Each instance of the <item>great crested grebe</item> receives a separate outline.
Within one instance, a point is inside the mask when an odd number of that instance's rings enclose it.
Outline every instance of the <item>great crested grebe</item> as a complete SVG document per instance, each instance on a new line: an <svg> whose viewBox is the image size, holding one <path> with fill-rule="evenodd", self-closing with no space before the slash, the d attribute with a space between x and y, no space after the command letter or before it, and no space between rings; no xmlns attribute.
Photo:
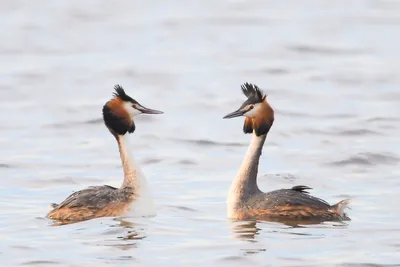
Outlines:
<svg viewBox="0 0 400 267"><path fill-rule="evenodd" d="M274 121L274 111L267 101L266 96L256 85L246 83L241 86L243 92L247 99L239 109L225 116L224 119L245 116L243 131L252 135L252 139L246 154L237 175L230 188L227 200L228 208L228 217L237 220L250 219L281 220L316 221L325 221L350 220L344 212L350 200L343 200L334 205L329 204L323 200L309 195L306 190L312 188L305 186L295 186L290 189L281 189L265 193L260 190L257 185L257 177L259 161L264 143L267 135Z"/></svg>
<svg viewBox="0 0 400 267"><path fill-rule="evenodd" d="M48 213L47 217L54 220L66 222L76 222L100 217L115 216L123 216L132 212L136 213L139 208L137 204L142 200L147 203L149 209L154 209L154 205L147 187L147 182L142 172L134 162L128 151L125 134L135 132L135 124L133 118L137 115L142 114L162 114L163 112L147 108L143 106L126 94L122 86L116 85L113 98L106 103L103 108L103 119L105 124L113 136L115 137L118 144L124 175L124 179L120 188L116 188L107 185L90 187L74 193L69 196L60 204L52 204L53 210ZM148 215L152 215L154 211L150 211Z"/></svg>

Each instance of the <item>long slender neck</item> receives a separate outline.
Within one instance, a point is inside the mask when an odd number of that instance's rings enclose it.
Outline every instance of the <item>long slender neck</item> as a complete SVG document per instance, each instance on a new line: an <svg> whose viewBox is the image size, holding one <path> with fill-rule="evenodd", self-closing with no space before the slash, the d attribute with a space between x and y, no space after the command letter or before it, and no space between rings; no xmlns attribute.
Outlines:
<svg viewBox="0 0 400 267"><path fill-rule="evenodd" d="M120 135L116 135L116 139L118 144L124 175L124 179L121 188L132 188L136 191L138 191L142 185L141 186L140 176L142 176L141 172L136 165L128 150L127 145L127 137L125 136Z"/></svg>
<svg viewBox="0 0 400 267"><path fill-rule="evenodd" d="M262 151L263 146L266 139L266 134L258 136L253 132L251 141L244 159L239 170L237 175L230 188L228 199L228 201L241 201L247 198L256 193L261 192L257 185L257 178L259 161Z"/></svg>
<svg viewBox="0 0 400 267"><path fill-rule="evenodd" d="M124 179L120 189L124 189L125 194L128 191L133 193L135 200L133 204L130 209L129 214L131 214L130 212L136 216L147 216L156 214L156 208L153 200L152 193L149 187L145 176L128 151L127 138L128 137L124 136L116 135L122 163L124 175Z"/></svg>

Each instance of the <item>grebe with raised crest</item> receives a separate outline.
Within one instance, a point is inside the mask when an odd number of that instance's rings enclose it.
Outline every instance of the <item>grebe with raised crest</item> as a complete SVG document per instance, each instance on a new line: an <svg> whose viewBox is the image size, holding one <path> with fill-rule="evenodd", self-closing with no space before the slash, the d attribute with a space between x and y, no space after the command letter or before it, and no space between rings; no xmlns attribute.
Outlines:
<svg viewBox="0 0 400 267"><path fill-rule="evenodd" d="M162 114L163 112L144 107L135 100L126 94L124 90L120 85L115 85L113 98L106 103L103 108L103 119L106 126L117 141L124 174L124 179L120 188L116 188L108 185L100 186L94 186L75 192L69 196L59 204L52 204L52 209L47 215L48 218L66 223L86 220L100 217L119 216L129 215L133 213L136 215L155 215L155 207L145 177L140 169L135 163L128 150L126 141L127 133L133 133L136 129L134 121L135 116L141 114Z"/></svg>
<svg viewBox="0 0 400 267"><path fill-rule="evenodd" d="M274 111L267 101L267 95L260 90L256 85L246 83L241 86L243 92L247 99L238 110L226 115L223 119L245 116L245 118L243 130L245 134L252 134L252 139L237 175L230 187L227 200L228 212L228 218L241 220L248 219L283 220L312 221L316 222L350 220L344 211L349 203L348 199L341 201L334 205L330 205L325 201L316 197L311 196L306 190L311 189L310 187L301 185L292 187L291 189L282 189L264 193L258 188L257 181L258 167L262 149L268 133L274 122Z"/></svg>

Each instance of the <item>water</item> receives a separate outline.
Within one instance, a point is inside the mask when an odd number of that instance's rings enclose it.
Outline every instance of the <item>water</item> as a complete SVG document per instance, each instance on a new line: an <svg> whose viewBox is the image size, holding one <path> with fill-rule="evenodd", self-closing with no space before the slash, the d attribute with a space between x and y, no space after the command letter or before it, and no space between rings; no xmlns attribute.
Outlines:
<svg viewBox="0 0 400 267"><path fill-rule="evenodd" d="M0 45L1 178L0 193L0 260L3 266L164 266L299 266L400 266L399 145L400 122L399 55L400 1L182 1L172 1L5 1L1 2ZM334 203L344 198L352 198L351 222L294 227L277 223L261 222L233 223L226 219L226 193L244 155L251 136L241 134L243 119L221 120L224 115L239 107L244 99L239 87L242 82L255 82L268 93L269 101L276 111L276 120L268 138L261 160L259 185L265 191L302 184L314 187L312 194ZM147 177L153 192L159 215L153 218L120 219L104 218L55 228L44 216L49 210L49 203L61 201L73 191L92 185L120 185L122 176L116 143L101 121L101 107L110 97L115 83L123 85L130 94L145 106L165 111L164 115L137 118L137 131L131 137L131 149Z"/></svg>

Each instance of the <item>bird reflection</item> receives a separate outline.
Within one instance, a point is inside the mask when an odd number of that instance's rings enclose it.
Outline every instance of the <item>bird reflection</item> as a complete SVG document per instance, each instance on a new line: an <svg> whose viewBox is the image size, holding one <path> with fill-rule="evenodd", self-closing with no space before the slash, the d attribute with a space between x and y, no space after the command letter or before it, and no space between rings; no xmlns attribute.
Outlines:
<svg viewBox="0 0 400 267"><path fill-rule="evenodd" d="M127 220L127 218L114 218L113 221L118 223L111 225L110 224L110 228L115 228L115 232L111 233L114 236L118 234L117 238L114 237L110 239L104 240L107 244L104 246L110 246L124 251L134 249L138 247L139 243L138 241L146 238L147 237L145 229L139 226L139 224Z"/></svg>
<svg viewBox="0 0 400 267"><path fill-rule="evenodd" d="M314 225L314 226L327 223L321 219L311 219L306 220L294 219L285 219L277 218L270 219L272 218L267 218L263 221L269 222L273 222L280 223L291 228L306 228L306 227ZM347 225L344 221L338 220L332 220L328 223L337 223L340 225Z"/></svg>
<svg viewBox="0 0 400 267"><path fill-rule="evenodd" d="M274 223L278 223L288 226L283 229L282 233L287 233L297 235L312 235L305 233L298 233L286 230L290 229L299 228L307 228L313 225L316 226L322 223L321 221L314 221L306 220L308 221L294 220L262 220L264 221L256 220L244 221L234 220L230 220L230 227L232 231L235 238L243 239L243 240L251 242L257 242L256 237L260 234L261 228L257 227L257 223L267 223L269 222ZM344 222L337 222L334 224L330 224L331 227L335 227L344 228L349 225ZM276 230L272 230L272 232L276 232Z"/></svg>
<svg viewBox="0 0 400 267"><path fill-rule="evenodd" d="M63 221L59 220L61 221L52 221L50 224L50 226L60 226L72 224L78 223L79 222L67 221Z"/></svg>
<svg viewBox="0 0 400 267"><path fill-rule="evenodd" d="M231 229L233 231L234 237L252 243L257 243L257 241L256 237L261 229L257 227L257 222L256 220L246 221L233 221L233 219L230 223ZM250 255L257 254L261 252L265 252L267 248L261 247L254 247L252 248L244 248L240 249L244 254L245 255Z"/></svg>
<svg viewBox="0 0 400 267"><path fill-rule="evenodd" d="M256 242L255 237L260 234L261 228L257 228L257 224L259 221L255 220L245 221L232 220L231 223L231 228L235 237L237 238L244 239L244 240ZM259 222L275 222L281 223L292 228L303 228L305 224L313 224L312 222L308 221L306 222L290 220L274 220L268 219L270 220L265 220Z"/></svg>
<svg viewBox="0 0 400 267"><path fill-rule="evenodd" d="M233 231L234 237L248 241L252 241L255 242L255 237L260 233L258 233L261 229L256 227L257 223L257 221L253 220L251 221L231 221L231 230Z"/></svg>
<svg viewBox="0 0 400 267"><path fill-rule="evenodd" d="M144 229L140 227L135 223L131 221L129 221L125 218L118 217L111 220L118 223L114 224L113 224L108 227L115 228L120 228L115 232L119 233L121 229L121 228L126 229L128 230L122 235L124 236L118 236L119 241L120 240L141 240L147 237L145 233L145 229ZM82 222L60 221L55 221L50 224L50 226L60 226L72 224L77 224ZM133 244L123 244L116 246L122 249L124 249L131 248Z"/></svg>
<svg viewBox="0 0 400 267"><path fill-rule="evenodd" d="M143 228L139 228L137 224L135 223L122 218L116 218L113 220L118 222L120 223L112 226L110 227L121 227L127 229L129 229L126 235L121 237L119 237L119 239L124 240L141 240L147 237L148 236L144 234L144 230Z"/></svg>

